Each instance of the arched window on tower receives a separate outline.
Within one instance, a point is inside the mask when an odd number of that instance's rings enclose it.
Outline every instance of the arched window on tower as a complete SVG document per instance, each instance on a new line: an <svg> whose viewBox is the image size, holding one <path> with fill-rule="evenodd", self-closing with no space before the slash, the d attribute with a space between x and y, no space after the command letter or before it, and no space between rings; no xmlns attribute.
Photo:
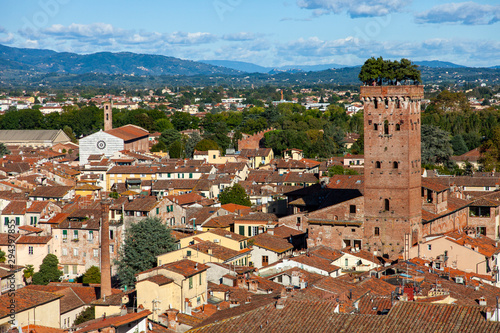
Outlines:
<svg viewBox="0 0 500 333"><path fill-rule="evenodd" d="M377 109L378 107L378 100L376 97L374 100L374 108Z"/></svg>
<svg viewBox="0 0 500 333"><path fill-rule="evenodd" d="M106 120L109 120L109 115L110 114L106 113Z"/></svg>
<svg viewBox="0 0 500 333"><path fill-rule="evenodd" d="M396 131L400 131L401 127L399 123L398 122L395 126Z"/></svg>
<svg viewBox="0 0 500 333"><path fill-rule="evenodd" d="M399 163L396 161L393 162L393 167L394 169L398 169Z"/></svg>
<svg viewBox="0 0 500 333"><path fill-rule="evenodd" d="M385 102L385 108L388 109L389 103L389 101L386 97Z"/></svg>
<svg viewBox="0 0 500 333"><path fill-rule="evenodd" d="M390 209L390 203L389 199L384 199L384 209L385 211L389 211Z"/></svg>
<svg viewBox="0 0 500 333"><path fill-rule="evenodd" d="M387 135L389 134L389 125L388 120L385 120L384 123L384 134Z"/></svg>
<svg viewBox="0 0 500 333"><path fill-rule="evenodd" d="M380 235L380 231L379 227L375 227L374 230L374 236L379 236Z"/></svg>
<svg viewBox="0 0 500 333"><path fill-rule="evenodd" d="M375 163L375 167L378 169L382 168L381 167L381 162L380 161L376 161Z"/></svg>
<svg viewBox="0 0 500 333"><path fill-rule="evenodd" d="M401 108L401 100L398 98L396 101L396 108Z"/></svg>

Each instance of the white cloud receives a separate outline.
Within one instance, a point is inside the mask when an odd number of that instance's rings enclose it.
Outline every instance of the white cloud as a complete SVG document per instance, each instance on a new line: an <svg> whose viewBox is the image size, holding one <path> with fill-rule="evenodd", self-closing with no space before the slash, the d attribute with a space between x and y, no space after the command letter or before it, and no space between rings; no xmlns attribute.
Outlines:
<svg viewBox="0 0 500 333"><path fill-rule="evenodd" d="M222 39L229 41L247 41L254 40L262 36L258 35L251 32L238 32L240 33L235 33L223 35Z"/></svg>
<svg viewBox="0 0 500 333"><path fill-rule="evenodd" d="M218 38L214 35L210 33L204 32L197 32L193 33L187 32L175 32L166 36L165 40L169 43L174 44L189 45L210 43L216 41Z"/></svg>
<svg viewBox="0 0 500 333"><path fill-rule="evenodd" d="M365 17L382 16L390 14L394 12L399 12L412 1L398 0L362 0L358 1L346 0L297 0L297 4L300 8L312 10L314 15L318 16L332 13L337 14L344 12L348 13L352 18L361 17Z"/></svg>
<svg viewBox="0 0 500 333"><path fill-rule="evenodd" d="M461 3L449 3L436 6L427 11L415 15L416 23L452 23L470 25L481 25L494 24L500 20L500 6L484 5L473 2L465 2Z"/></svg>

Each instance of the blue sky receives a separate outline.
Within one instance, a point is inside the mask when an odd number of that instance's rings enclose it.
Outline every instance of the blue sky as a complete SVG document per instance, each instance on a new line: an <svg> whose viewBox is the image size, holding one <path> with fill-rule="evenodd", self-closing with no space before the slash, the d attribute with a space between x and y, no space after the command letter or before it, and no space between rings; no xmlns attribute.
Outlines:
<svg viewBox="0 0 500 333"><path fill-rule="evenodd" d="M366 58L373 56L395 59L406 57L412 60L442 60L470 66L487 66L500 65L500 0L456 2L444 0L277 0L186 0L182 1L164 0L151 1L107 0L0 0L0 44L17 47L39 48L78 53L91 53L103 51L158 54L192 60L213 59L246 61L265 66L277 66L297 64L308 65L333 63L347 65L361 65Z"/></svg>

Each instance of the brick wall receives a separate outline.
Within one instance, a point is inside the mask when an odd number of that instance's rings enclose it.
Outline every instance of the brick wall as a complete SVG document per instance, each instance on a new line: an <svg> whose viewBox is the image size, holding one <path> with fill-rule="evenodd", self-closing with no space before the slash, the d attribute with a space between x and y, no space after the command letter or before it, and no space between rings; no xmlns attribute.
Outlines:
<svg viewBox="0 0 500 333"><path fill-rule="evenodd" d="M264 134L271 131L275 130L274 128L270 128L263 131L262 131L250 136L243 134L243 138L239 140L238 141L238 150L247 149L253 149L260 148L260 141L264 138Z"/></svg>

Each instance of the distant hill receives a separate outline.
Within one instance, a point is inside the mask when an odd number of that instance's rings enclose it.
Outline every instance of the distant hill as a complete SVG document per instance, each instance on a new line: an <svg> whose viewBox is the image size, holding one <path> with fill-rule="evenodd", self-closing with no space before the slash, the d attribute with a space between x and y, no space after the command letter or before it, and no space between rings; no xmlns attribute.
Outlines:
<svg viewBox="0 0 500 333"><path fill-rule="evenodd" d="M433 68L465 68L466 66L459 65L449 62L440 61L436 60L431 60L433 61L419 61L413 62L419 66L423 66Z"/></svg>
<svg viewBox="0 0 500 333"><path fill-rule="evenodd" d="M84 55L64 52L60 53L48 50L14 48L0 45L0 71L11 70L33 70L39 73L56 73L79 74L91 73L114 74L143 75L211 75L215 74L230 75L237 75L241 73L236 70L193 61L158 55L137 54L128 52L113 53L109 52L102 52Z"/></svg>
<svg viewBox="0 0 500 333"><path fill-rule="evenodd" d="M251 63L238 61L224 60L201 60L201 62L213 65L226 67L229 68L248 73L267 73L274 74L284 72L293 73L302 72L321 71L336 68L343 68L348 67L344 65L334 64L308 65L289 65L277 67L267 67L261 66Z"/></svg>
<svg viewBox="0 0 500 333"><path fill-rule="evenodd" d="M268 73L272 68L265 67L261 66L251 63L239 61L223 60L200 60L200 62L216 66L220 66L240 71L248 73Z"/></svg>

